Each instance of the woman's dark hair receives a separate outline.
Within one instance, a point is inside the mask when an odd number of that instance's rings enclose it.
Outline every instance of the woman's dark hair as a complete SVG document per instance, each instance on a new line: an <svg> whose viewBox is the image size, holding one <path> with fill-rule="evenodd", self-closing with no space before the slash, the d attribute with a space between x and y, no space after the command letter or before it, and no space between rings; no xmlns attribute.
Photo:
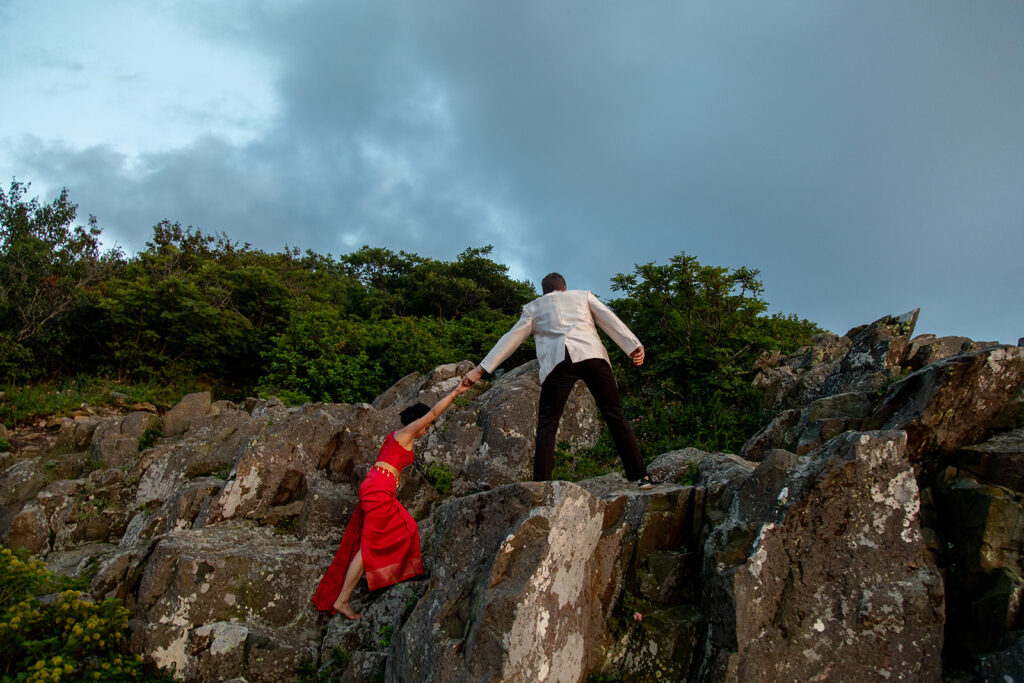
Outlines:
<svg viewBox="0 0 1024 683"><path fill-rule="evenodd" d="M566 283L564 277L560 274L556 272L552 272L542 279L542 293L546 294L553 291L560 290L564 290L566 287Z"/></svg>
<svg viewBox="0 0 1024 683"><path fill-rule="evenodd" d="M431 409L423 403L416 403L405 408L400 415L400 420L403 426L407 426L427 414Z"/></svg>

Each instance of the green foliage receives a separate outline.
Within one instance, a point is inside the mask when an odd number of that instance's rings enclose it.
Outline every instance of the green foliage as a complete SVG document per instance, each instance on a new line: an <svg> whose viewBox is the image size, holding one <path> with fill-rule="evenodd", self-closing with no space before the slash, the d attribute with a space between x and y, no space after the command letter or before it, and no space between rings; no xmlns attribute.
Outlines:
<svg viewBox="0 0 1024 683"><path fill-rule="evenodd" d="M382 649L389 648L394 629L394 626L390 624L386 624L379 629L378 634L378 638L377 645Z"/></svg>
<svg viewBox="0 0 1024 683"><path fill-rule="evenodd" d="M691 461L687 465L684 471L680 475L678 479L678 484L685 486L695 486L699 481L699 463L695 461Z"/></svg>
<svg viewBox="0 0 1024 683"><path fill-rule="evenodd" d="M41 368L59 368L65 361L64 353L72 344L69 327L77 311L90 296L90 289L96 285L120 254L114 251L101 253L98 240L100 231L91 215L86 226L73 226L78 207L71 202L65 189L49 204L41 204L38 198L25 199L29 186L12 179L9 192L0 191L0 377L12 382L28 379Z"/></svg>
<svg viewBox="0 0 1024 683"><path fill-rule="evenodd" d="M12 448L12 444L8 440L4 438L0 438L0 452L9 452Z"/></svg>
<svg viewBox="0 0 1024 683"><path fill-rule="evenodd" d="M763 286L756 271L744 267L734 270L702 265L695 258L681 253L663 265L638 265L632 274L620 274L613 278L613 289L626 295L610 304L645 344L647 358L642 368L622 371L618 376L625 395L626 414L638 416L633 426L645 451L651 455L688 445L708 450L734 450L762 426L766 418L760 393L751 386L753 363L764 350L777 349L787 353L807 343L820 328L795 316L765 315L767 304L761 297Z"/></svg>
<svg viewBox="0 0 1024 683"><path fill-rule="evenodd" d="M127 627L128 613L119 601L111 600L95 603L87 599L77 590L63 590L68 582L47 571L42 561L28 559L27 554L2 548L0 552L0 667L0 680L39 683L55 681L173 681L165 672L144 671L141 658L127 654L124 632ZM61 590L55 601L41 602L39 596Z"/></svg>
<svg viewBox="0 0 1024 683"><path fill-rule="evenodd" d="M162 427L158 425L154 425L154 426L147 428L138 440L138 449L140 452L150 448L154 445L157 440L163 436L163 432Z"/></svg>
<svg viewBox="0 0 1024 683"><path fill-rule="evenodd" d="M448 467L440 463L433 463L429 468L426 475L428 480L436 491L443 496L448 493L454 480L454 475Z"/></svg>
<svg viewBox="0 0 1024 683"><path fill-rule="evenodd" d="M556 480L570 481L575 482L601 475L612 471L621 463L614 444L606 428L594 447L587 448L575 447L567 442L559 442L556 446L552 478Z"/></svg>
<svg viewBox="0 0 1024 683"><path fill-rule="evenodd" d="M288 404L308 401L355 402L371 401L401 377L414 372L423 372L440 364L466 358L482 358L493 343L516 320L511 316L489 315L444 322L438 318L397 316L378 320L364 320L344 315L335 308L309 301L306 309L295 312L286 330L274 339L274 347L267 354L269 369L259 384L260 396L276 395Z"/></svg>

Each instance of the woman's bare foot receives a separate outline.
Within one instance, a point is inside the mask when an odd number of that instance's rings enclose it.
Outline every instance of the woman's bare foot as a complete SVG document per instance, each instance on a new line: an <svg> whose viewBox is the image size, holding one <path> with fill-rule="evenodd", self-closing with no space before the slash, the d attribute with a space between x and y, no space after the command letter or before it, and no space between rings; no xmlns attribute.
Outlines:
<svg viewBox="0 0 1024 683"><path fill-rule="evenodd" d="M362 615L355 612L348 601L341 602L340 600L334 603L333 608L350 620L356 620L361 619Z"/></svg>

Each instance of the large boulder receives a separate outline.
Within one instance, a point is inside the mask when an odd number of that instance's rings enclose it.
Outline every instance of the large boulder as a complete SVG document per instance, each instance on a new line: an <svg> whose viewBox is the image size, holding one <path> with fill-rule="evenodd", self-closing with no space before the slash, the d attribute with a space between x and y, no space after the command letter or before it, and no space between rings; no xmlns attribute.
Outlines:
<svg viewBox="0 0 1024 683"><path fill-rule="evenodd" d="M1024 427L997 434L984 442L963 447L949 459L950 464L969 473L979 480L1019 492L1024 492Z"/></svg>
<svg viewBox="0 0 1024 683"><path fill-rule="evenodd" d="M424 556L432 578L426 592L395 639L394 648L388 660L388 677L399 680L580 680L588 662L588 643L593 636L592 610L594 582L603 568L594 566L591 558L601 538L604 516L601 503L576 485L561 483L514 484L447 504L434 512L434 536Z"/></svg>
<svg viewBox="0 0 1024 683"><path fill-rule="evenodd" d="M1024 389L1024 348L1007 346L949 357L927 366L891 385L867 422L871 427L905 430L908 436L907 454L913 462L920 462L927 455L944 455L984 440L992 423Z"/></svg>
<svg viewBox="0 0 1024 683"><path fill-rule="evenodd" d="M1024 627L1024 615L1021 598L1024 593L1024 493L980 481L968 471L949 467L940 474L935 486L947 567L947 593L950 619L947 628L951 658L963 662L1006 647L1014 640L1015 631Z"/></svg>
<svg viewBox="0 0 1024 683"><path fill-rule="evenodd" d="M703 676L715 680L853 680L903 678L938 681L941 677L943 602L942 580L929 562L919 528L917 484L904 452L907 437L901 432L846 433L801 460L766 460L741 482L729 515L710 533L704 550L705 608L710 624Z"/></svg>
<svg viewBox="0 0 1024 683"><path fill-rule="evenodd" d="M173 667L177 677L187 681L221 680L242 675L249 681L275 682L292 679L299 664L313 662L322 635L317 616L308 601L330 555L323 550L261 528L237 524L225 524L194 531L179 531L166 535L153 545L139 572L139 583L128 629L131 649L148 657L162 667Z"/></svg>
<svg viewBox="0 0 1024 683"><path fill-rule="evenodd" d="M538 373L539 362L534 360L505 373L478 399L479 407L480 444L464 467L467 479L494 486L532 478L537 418L537 408L541 389ZM586 447L594 445L601 433L602 423L592 397L583 382L578 382L571 393L562 416L556 440L576 446Z"/></svg>
<svg viewBox="0 0 1024 683"><path fill-rule="evenodd" d="M755 365L756 374L752 384L764 393L767 405L780 410L798 408L820 396L820 389L825 380L832 372L839 360L845 356L850 349L851 341L848 337L824 333L814 337L812 346L802 348L789 356L783 357L777 352L764 354Z"/></svg>
<svg viewBox="0 0 1024 683"><path fill-rule="evenodd" d="M185 396L167 412L163 419L163 434L171 436L180 434L188 430L192 419L203 417L210 413L212 402L212 396L210 392L198 392Z"/></svg>
<svg viewBox="0 0 1024 683"><path fill-rule="evenodd" d="M701 523L695 513L695 488L668 485L644 492L615 474L576 485L562 482L512 484L443 504L432 516L433 529L423 551L429 578L409 617L393 639L386 663L389 680L530 680L581 681L589 675L606 675L636 679L684 677L699 656L698 637L703 621L695 602L699 565L693 552Z"/></svg>

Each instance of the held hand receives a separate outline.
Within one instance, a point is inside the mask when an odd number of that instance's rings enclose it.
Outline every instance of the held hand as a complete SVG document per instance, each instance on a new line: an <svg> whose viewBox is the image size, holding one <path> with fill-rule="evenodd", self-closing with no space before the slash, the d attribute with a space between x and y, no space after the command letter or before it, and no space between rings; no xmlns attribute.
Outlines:
<svg viewBox="0 0 1024 683"><path fill-rule="evenodd" d="M483 374L483 368L480 366L476 366L473 370L469 371L463 378L463 384L467 384L467 388L471 387L479 381Z"/></svg>
<svg viewBox="0 0 1024 683"><path fill-rule="evenodd" d="M639 366L643 364L645 356L645 351L643 346L639 346L633 352L629 354L633 361L635 366Z"/></svg>

